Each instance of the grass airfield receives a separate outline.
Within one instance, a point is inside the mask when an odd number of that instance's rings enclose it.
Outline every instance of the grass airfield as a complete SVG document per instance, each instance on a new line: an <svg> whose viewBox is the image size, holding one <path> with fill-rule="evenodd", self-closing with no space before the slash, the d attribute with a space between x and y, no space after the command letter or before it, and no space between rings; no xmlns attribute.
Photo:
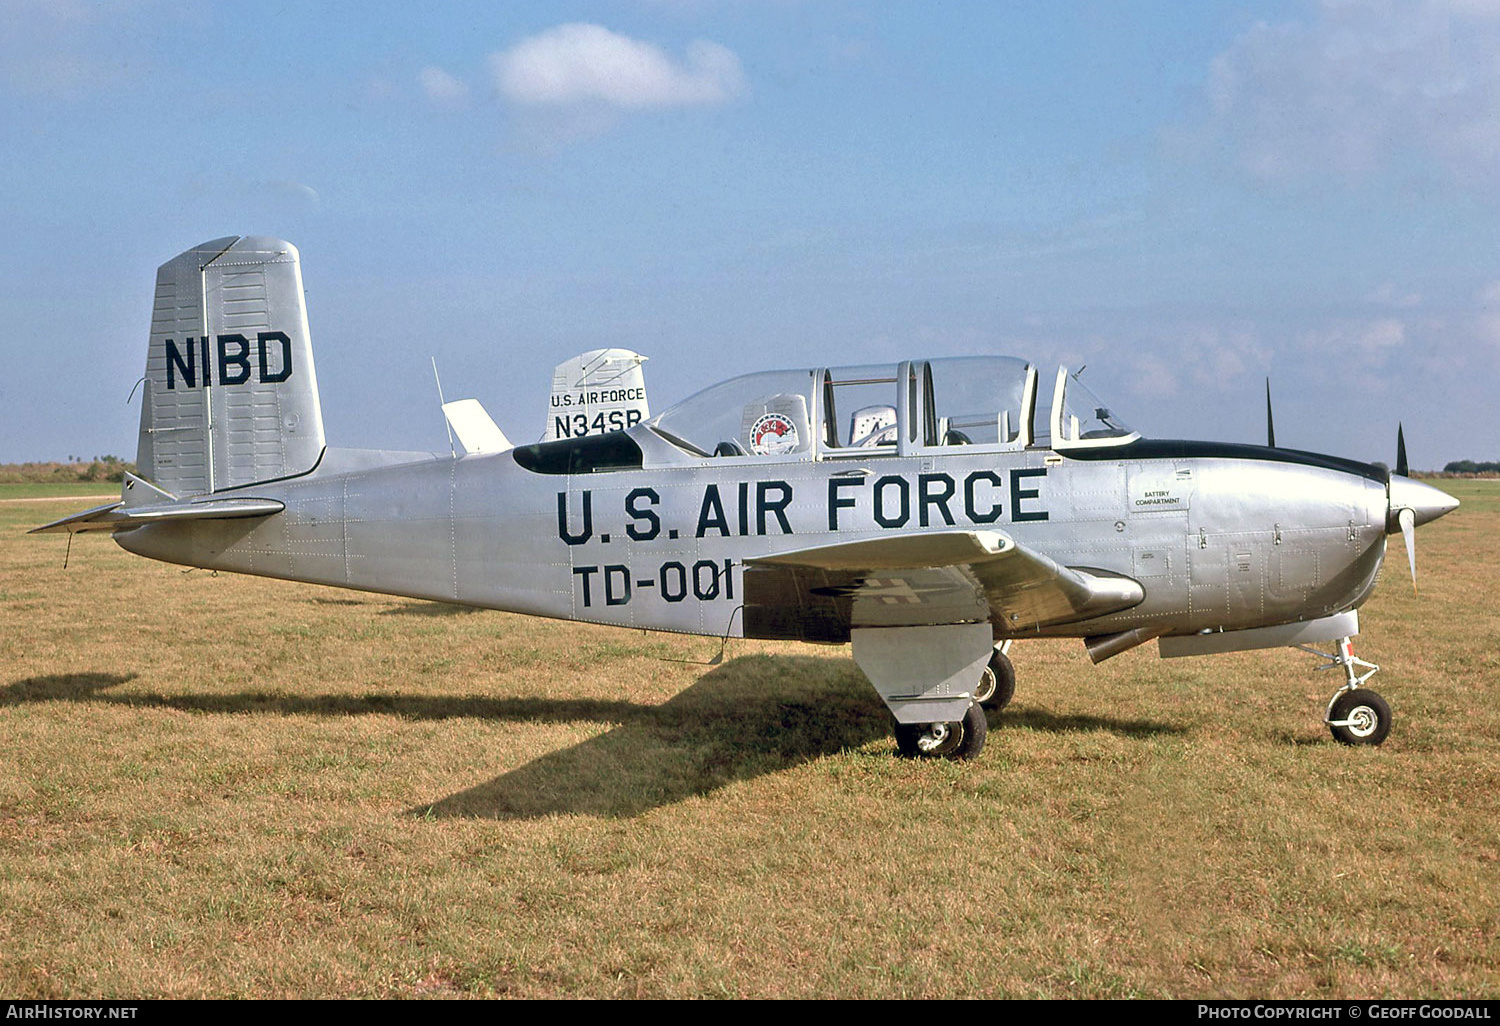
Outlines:
<svg viewBox="0 0 1500 1026"><path fill-rule="evenodd" d="M718 641L592 627L168 566L127 555L102 534L67 539L20 532L91 503L0 502L0 994L22 997L1500 997L1500 612L1496 612L1500 482L1448 481L1462 508L1418 532L1421 595L1413 594L1398 536L1356 646L1397 716L1390 739L1378 750L1338 746L1320 720L1339 678L1291 649L1162 661L1151 644L1093 668L1078 641L1017 644L1018 697L993 723L984 755L968 764L898 760L883 708L843 649L735 641L717 666Z"/></svg>

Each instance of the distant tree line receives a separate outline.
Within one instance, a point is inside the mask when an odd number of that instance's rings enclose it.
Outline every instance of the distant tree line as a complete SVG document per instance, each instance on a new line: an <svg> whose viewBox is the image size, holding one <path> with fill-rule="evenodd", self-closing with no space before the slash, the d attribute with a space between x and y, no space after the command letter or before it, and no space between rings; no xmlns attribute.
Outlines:
<svg viewBox="0 0 1500 1026"><path fill-rule="evenodd" d="M1472 460L1461 460L1450 462L1444 466L1444 473L1461 474L1489 474L1500 473L1500 461L1477 462Z"/></svg>
<svg viewBox="0 0 1500 1026"><path fill-rule="evenodd" d="M86 483L121 482L126 472L135 472L135 465L114 455L103 455L87 460L83 457L69 456L67 463L52 461L0 465L0 484L82 482Z"/></svg>

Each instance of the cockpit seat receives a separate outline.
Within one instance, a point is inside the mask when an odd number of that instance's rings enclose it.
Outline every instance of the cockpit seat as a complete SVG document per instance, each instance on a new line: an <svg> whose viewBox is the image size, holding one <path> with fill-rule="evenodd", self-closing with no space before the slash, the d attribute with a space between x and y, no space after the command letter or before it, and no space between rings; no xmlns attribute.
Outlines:
<svg viewBox="0 0 1500 1026"><path fill-rule="evenodd" d="M897 441L897 413L895 407L888 405L872 405L860 409L852 413L848 447L869 447L881 445L894 445Z"/></svg>

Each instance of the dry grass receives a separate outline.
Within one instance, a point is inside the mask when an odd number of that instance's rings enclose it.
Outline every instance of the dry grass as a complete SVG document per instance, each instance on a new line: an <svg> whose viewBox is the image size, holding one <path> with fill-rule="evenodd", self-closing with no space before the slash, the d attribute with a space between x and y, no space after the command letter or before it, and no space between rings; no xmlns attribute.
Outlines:
<svg viewBox="0 0 1500 1026"><path fill-rule="evenodd" d="M1162 662L1147 648L1092 669L1076 642L1018 645L1019 694L975 764L931 764L894 759L884 713L843 650L740 642L716 668L710 640L639 634L168 567L131 557L97 534L74 540L71 569L61 570L63 539L20 537L19 529L69 512L77 503L0 505L0 994L26 996L1495 996L1500 993L1500 619L1494 601L1500 486L1452 481L1465 507L1421 532L1422 596L1414 597L1398 555L1366 615L1360 654L1387 666L1374 682L1392 703L1398 724L1381 750L1336 746L1318 720L1335 681L1290 650Z"/></svg>
<svg viewBox="0 0 1500 1026"><path fill-rule="evenodd" d="M0 503L37 501L39 499L64 497L92 500L97 504L120 499L119 484L92 482L74 482L70 483L0 483Z"/></svg>

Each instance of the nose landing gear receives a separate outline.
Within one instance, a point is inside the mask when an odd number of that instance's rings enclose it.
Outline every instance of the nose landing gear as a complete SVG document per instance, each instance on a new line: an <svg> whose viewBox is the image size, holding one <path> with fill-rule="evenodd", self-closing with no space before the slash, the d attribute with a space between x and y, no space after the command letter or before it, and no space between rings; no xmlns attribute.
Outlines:
<svg viewBox="0 0 1500 1026"><path fill-rule="evenodd" d="M1337 667L1344 669L1346 681L1330 700L1324 719L1336 741L1349 745L1379 745L1385 740L1391 728L1392 712L1384 698L1364 685L1379 669L1378 665L1354 657L1351 637L1340 638L1336 653L1326 653L1306 645L1295 646L1330 661L1316 668L1323 671Z"/></svg>

